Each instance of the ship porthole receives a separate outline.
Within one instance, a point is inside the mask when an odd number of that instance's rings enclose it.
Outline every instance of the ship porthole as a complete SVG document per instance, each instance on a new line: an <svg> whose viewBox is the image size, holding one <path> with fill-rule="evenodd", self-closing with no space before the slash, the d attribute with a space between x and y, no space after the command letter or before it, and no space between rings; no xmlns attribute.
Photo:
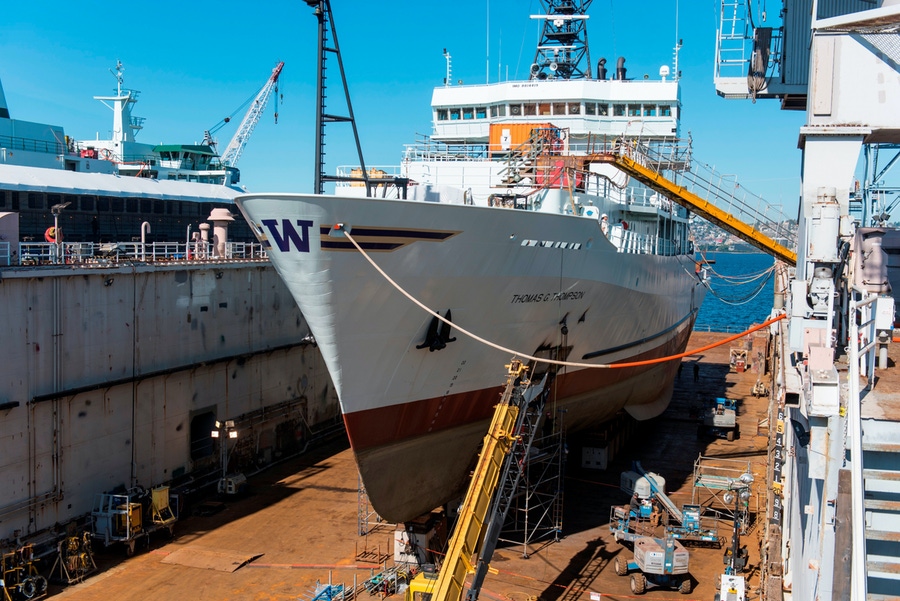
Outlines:
<svg viewBox="0 0 900 601"><path fill-rule="evenodd" d="M591 238L589 238L586 243L586 245L585 245L587 249L591 249L593 244L593 239Z"/></svg>

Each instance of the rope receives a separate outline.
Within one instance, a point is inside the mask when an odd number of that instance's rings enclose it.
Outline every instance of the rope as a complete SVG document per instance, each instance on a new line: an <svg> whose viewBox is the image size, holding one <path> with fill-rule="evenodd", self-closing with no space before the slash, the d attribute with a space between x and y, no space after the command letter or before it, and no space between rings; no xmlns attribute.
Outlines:
<svg viewBox="0 0 900 601"><path fill-rule="evenodd" d="M701 353L707 350L726 344L770 325L786 317L785 313L781 314L749 329L739 334L733 335L723 340L693 350L670 356L647 360L626 363L606 364L599 364L563 361L537 357L505 347L485 339L463 328L457 323L452 322L429 308L405 290L377 265L350 234L347 228L341 223L337 223L332 228L342 232L346 237L377 272L400 293L431 316L448 325L454 327L462 334L489 347L535 362L562 366L595 369L610 369L642 366L662 363Z"/></svg>

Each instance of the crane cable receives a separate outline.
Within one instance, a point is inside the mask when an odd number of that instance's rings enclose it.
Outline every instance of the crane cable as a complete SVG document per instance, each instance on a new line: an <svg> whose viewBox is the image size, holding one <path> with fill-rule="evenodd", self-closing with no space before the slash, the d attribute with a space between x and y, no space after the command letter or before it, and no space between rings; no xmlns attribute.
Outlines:
<svg viewBox="0 0 900 601"><path fill-rule="evenodd" d="M596 369L610 369L642 366L662 363L698 354L705 351L731 342L770 325L785 318L786 314L782 313L760 324L754 326L743 332L693 350L674 355L647 360L610 364L598 364L562 361L533 356L499 345L470 332L429 308L409 293L393 280L387 273L382 270L349 233L349 229L343 223L336 223L331 230L341 232L382 277L404 296L431 316L448 325L454 327L462 334L489 347L532 361L562 366Z"/></svg>

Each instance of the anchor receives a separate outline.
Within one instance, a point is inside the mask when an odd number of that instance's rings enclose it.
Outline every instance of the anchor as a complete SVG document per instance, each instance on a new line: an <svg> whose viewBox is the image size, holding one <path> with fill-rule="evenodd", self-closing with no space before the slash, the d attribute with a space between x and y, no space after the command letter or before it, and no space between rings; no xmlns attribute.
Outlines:
<svg viewBox="0 0 900 601"><path fill-rule="evenodd" d="M451 321L451 312L449 308L444 317L447 321L443 322L436 316L433 317L430 323L424 340L422 344L416 346L416 349L421 349L428 348L430 352L441 350L446 347L448 343L456 341L456 337L450 337L451 327L447 322Z"/></svg>

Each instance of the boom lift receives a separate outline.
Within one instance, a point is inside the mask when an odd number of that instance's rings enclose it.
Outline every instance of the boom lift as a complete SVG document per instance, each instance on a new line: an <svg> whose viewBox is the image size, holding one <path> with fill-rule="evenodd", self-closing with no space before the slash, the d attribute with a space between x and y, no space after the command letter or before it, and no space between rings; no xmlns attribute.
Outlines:
<svg viewBox="0 0 900 601"><path fill-rule="evenodd" d="M422 571L410 582L405 601L460 601L464 594L467 601L477 599L509 507L522 471L522 465L527 456L541 419L544 396L543 392L548 376L544 378L540 386L529 388L530 383L525 377L526 367L515 358L507 367L508 373L506 386L493 418L448 546L447 554L437 575ZM473 576L467 588L466 579L470 572Z"/></svg>

